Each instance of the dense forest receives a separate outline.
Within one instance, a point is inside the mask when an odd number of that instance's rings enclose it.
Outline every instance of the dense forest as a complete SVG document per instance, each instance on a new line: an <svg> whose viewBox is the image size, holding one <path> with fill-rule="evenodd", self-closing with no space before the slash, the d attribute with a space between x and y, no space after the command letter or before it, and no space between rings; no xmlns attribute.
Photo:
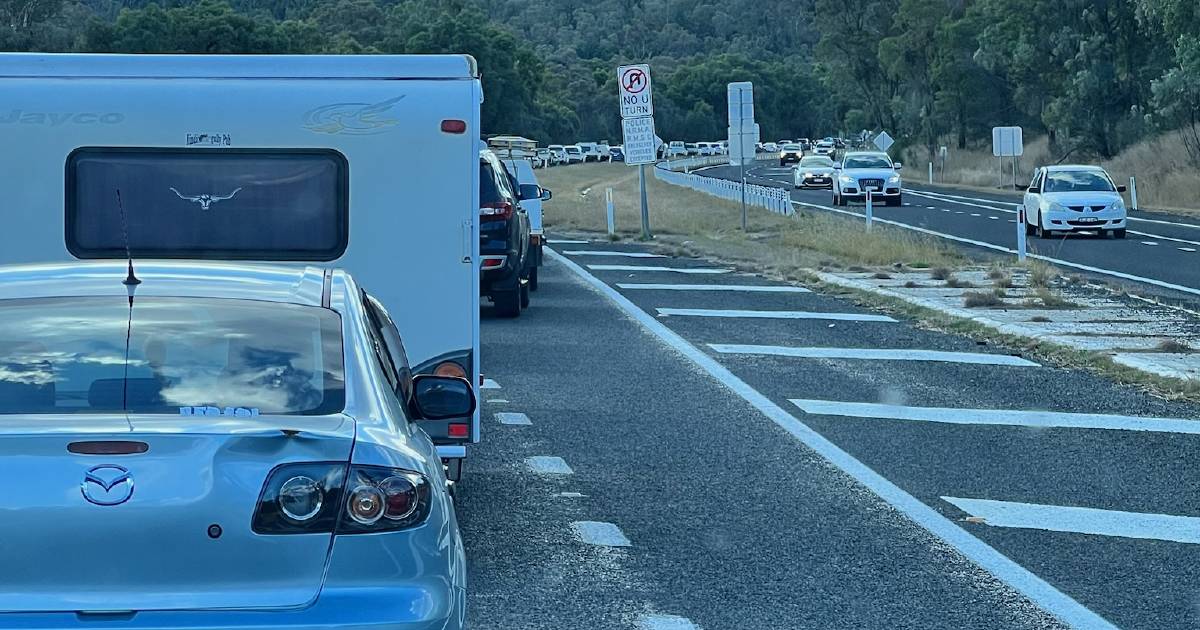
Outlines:
<svg viewBox="0 0 1200 630"><path fill-rule="evenodd" d="M756 84L757 117L767 138L886 129L908 146L930 148L949 142L961 147L986 142L993 125L1018 125L1048 135L1061 152L1108 157L1149 134L1178 131L1200 166L1200 3L1193 0L191 0L0 0L0 49L24 51L379 53L466 52L478 58L485 83L484 125L487 133L518 132L547 142L618 138L615 67L622 63L652 63L659 135L672 139L719 139L725 135L725 84L748 79Z"/></svg>

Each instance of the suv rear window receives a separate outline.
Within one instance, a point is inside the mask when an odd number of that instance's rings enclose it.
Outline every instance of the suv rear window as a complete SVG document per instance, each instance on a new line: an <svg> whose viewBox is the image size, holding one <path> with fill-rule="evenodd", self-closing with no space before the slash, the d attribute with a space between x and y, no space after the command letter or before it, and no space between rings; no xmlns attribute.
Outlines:
<svg viewBox="0 0 1200 630"><path fill-rule="evenodd" d="M103 413L119 412L184 415L213 415L210 406L222 415L281 414L292 415L328 415L344 409L344 367L340 317L332 310L309 306L233 299L137 297L131 312L125 296L0 300L0 414Z"/></svg>
<svg viewBox="0 0 1200 630"><path fill-rule="evenodd" d="M498 187L495 175L492 166L486 161L480 163L480 203L492 203L499 202L503 200L502 194Z"/></svg>
<svg viewBox="0 0 1200 630"><path fill-rule="evenodd" d="M281 150L85 148L72 152L67 161L66 208L66 245L77 258L124 258L126 235L133 256L160 258L329 261L342 256L348 243L348 171L345 157L333 150ZM118 190L124 210L126 231L117 199Z"/></svg>

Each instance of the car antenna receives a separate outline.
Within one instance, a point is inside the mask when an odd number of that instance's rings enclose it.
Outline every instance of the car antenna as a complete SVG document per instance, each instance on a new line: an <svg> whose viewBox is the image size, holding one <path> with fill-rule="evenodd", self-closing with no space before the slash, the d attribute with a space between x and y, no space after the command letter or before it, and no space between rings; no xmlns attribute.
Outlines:
<svg viewBox="0 0 1200 630"><path fill-rule="evenodd" d="M116 188L116 195L119 210L122 230L122 238L127 260L127 276L122 282L127 288L129 302L131 309L133 304L134 294L137 286L141 284L141 280L137 278L134 271L133 260L129 243L127 221L126 213L123 204L120 189Z"/></svg>

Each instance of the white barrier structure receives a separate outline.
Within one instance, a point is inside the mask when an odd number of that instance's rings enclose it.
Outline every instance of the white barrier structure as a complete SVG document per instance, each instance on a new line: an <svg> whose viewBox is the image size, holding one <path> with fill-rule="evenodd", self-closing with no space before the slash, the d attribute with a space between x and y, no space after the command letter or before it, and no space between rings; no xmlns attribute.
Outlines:
<svg viewBox="0 0 1200 630"><path fill-rule="evenodd" d="M656 178L666 183L682 186L720 198L739 202L742 198L741 182L719 179L693 173L675 172L661 166L653 170ZM751 206L764 208L774 213L789 216L794 214L789 189L750 184L746 185L746 203Z"/></svg>

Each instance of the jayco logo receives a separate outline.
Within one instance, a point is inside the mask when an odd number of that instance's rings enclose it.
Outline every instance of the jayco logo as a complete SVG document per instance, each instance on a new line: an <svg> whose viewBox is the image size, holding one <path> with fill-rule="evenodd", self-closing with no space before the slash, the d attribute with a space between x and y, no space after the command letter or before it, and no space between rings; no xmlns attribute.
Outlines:
<svg viewBox="0 0 1200 630"><path fill-rule="evenodd" d="M112 125L122 123L125 119L124 114L113 112L105 113L83 112L34 112L14 109L5 114L0 113L0 124L13 124L46 125L53 127L61 126L67 124L79 124L83 125L100 124Z"/></svg>

